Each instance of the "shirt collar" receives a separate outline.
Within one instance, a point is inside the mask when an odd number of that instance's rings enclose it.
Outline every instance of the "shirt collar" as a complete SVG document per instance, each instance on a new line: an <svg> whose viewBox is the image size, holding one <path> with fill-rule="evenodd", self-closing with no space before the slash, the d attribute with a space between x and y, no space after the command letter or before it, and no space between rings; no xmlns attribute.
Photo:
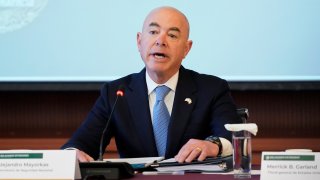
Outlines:
<svg viewBox="0 0 320 180"><path fill-rule="evenodd" d="M179 75L179 71L177 71L168 81L163 84L158 84L153 81L150 77L146 71L146 82L148 89L148 94L149 96L151 92L152 93L155 88L161 85L165 85L171 89L171 90L175 92L178 80Z"/></svg>

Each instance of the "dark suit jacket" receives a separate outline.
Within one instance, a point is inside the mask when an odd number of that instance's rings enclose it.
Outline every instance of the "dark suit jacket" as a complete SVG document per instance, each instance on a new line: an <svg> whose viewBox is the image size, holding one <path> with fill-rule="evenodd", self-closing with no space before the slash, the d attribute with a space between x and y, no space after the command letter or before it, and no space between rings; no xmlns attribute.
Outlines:
<svg viewBox="0 0 320 180"><path fill-rule="evenodd" d="M82 150L90 155L95 159L98 158L101 135L106 123L116 98L116 92L120 85L124 86L125 95L119 98L110 122L110 125L105 137L104 148L109 142L111 137L115 137L117 147L120 157L126 158L131 157L141 157L158 156L154 138L148 99L147 87L145 77L146 70L144 68L140 73L132 74L117 80L107 83L102 87L100 96L93 107L87 118L66 144L61 148L73 147ZM226 81L216 77L202 74L181 67L180 70L168 132L166 158L170 158L175 156L183 145L191 138L200 139L204 139L211 135L222 137L231 140L231 133L224 128L224 124L229 123L239 123L241 122L236 113L236 107L230 95L230 91ZM184 99L190 98L193 102L189 105Z"/></svg>

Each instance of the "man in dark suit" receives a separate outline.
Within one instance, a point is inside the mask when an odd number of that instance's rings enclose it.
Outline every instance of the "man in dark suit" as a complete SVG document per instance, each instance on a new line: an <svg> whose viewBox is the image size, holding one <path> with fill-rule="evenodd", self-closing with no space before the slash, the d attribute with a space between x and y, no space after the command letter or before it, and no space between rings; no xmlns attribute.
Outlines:
<svg viewBox="0 0 320 180"><path fill-rule="evenodd" d="M115 137L117 147L120 157L139 157L164 156L168 158L175 157L178 162L189 162L195 159L203 160L207 157L213 157L219 155L226 155L232 153L231 140L231 133L225 130L224 123L241 123L236 113L236 108L230 95L230 91L226 81L214 76L201 74L186 69L180 65L192 46L192 42L189 38L189 23L184 14L172 7L161 7L151 11L144 21L142 32L137 33L137 44L141 57L145 64L145 68L140 72L107 83L102 87L100 96L85 121L72 137L62 148L76 148L78 159L82 161L88 161L98 158L100 139L116 99L116 91L121 86L124 92L124 96L119 98L103 142L103 149L110 141L111 137ZM164 85L168 89L163 100L165 108L161 110L162 114L158 115L157 105L158 101L158 95L157 88ZM167 125L161 128L157 126L160 121L164 121L168 119ZM158 134L158 129L164 129L160 137L166 140L162 144ZM162 119L158 120L163 114L167 115Z"/></svg>

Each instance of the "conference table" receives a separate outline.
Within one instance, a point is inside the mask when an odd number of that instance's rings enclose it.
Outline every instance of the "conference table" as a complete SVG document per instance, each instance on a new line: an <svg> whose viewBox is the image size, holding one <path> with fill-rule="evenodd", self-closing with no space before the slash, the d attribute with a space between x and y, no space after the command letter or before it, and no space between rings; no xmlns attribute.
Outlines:
<svg viewBox="0 0 320 180"><path fill-rule="evenodd" d="M149 180L191 180L235 180L233 175L231 174L209 174L191 173L187 173L183 175L149 175L137 174L132 178L130 179L135 180L144 180L142 179ZM250 179L251 180L258 180L260 179L260 175L252 175Z"/></svg>
<svg viewBox="0 0 320 180"><path fill-rule="evenodd" d="M141 172L137 172L133 177L126 179L133 180L182 180L235 180L234 175L231 173L233 172L223 173L185 173L181 175L167 174L157 174L149 175L151 174L146 175ZM252 171L251 178L247 178L249 180L259 180L260 178L260 165L252 165ZM91 180L96 179L93 177L87 179ZM244 179L246 179L245 178L241 178Z"/></svg>
<svg viewBox="0 0 320 180"><path fill-rule="evenodd" d="M143 175L142 173L138 173L132 178L130 179L135 180L165 180L163 179L168 180L235 180L233 174L227 173L215 174L211 174L191 173L186 173L183 175ZM259 173L255 173L253 172L250 179L247 180L259 180L260 178L260 171ZM260 170L260 165L252 165L252 169L253 171L258 170Z"/></svg>
<svg viewBox="0 0 320 180"><path fill-rule="evenodd" d="M127 179L132 180L178 180L235 180L234 175L230 173L221 173L212 174L192 173L186 173L182 175L162 175L164 174L158 175L145 175L142 173L138 173L133 176L133 177ZM251 176L251 178L246 178L249 180L259 180L260 178L260 172L258 173L253 173ZM93 178L87 178L90 180L97 179ZM253 168L257 170L260 169L260 165L259 168ZM243 180L244 180L244 178L240 179ZM257 167L259 166L254 166Z"/></svg>

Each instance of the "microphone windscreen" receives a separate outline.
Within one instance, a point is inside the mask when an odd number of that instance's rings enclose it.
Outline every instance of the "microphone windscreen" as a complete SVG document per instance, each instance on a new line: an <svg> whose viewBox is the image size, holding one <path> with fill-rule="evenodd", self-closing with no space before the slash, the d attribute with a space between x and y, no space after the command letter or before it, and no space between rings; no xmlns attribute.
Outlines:
<svg viewBox="0 0 320 180"><path fill-rule="evenodd" d="M124 95L124 86L122 85L121 84L118 88L118 89L116 93L117 96L119 96L123 97Z"/></svg>

